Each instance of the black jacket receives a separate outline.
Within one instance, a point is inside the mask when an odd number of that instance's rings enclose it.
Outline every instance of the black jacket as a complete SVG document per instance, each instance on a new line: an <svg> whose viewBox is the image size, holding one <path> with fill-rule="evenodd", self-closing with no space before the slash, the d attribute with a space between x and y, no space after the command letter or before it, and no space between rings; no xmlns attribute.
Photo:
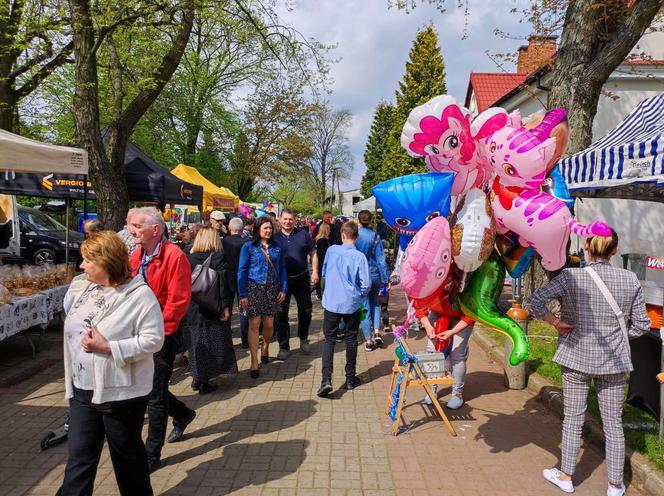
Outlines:
<svg viewBox="0 0 664 496"><path fill-rule="evenodd" d="M212 254L212 257L210 267L218 272L220 284L220 293L222 301L222 308L232 308L234 294L228 276L228 272L227 261L224 252L198 252L196 253L190 253L186 255L193 271L196 265L203 264L208 257Z"/></svg>
<svg viewBox="0 0 664 496"><path fill-rule="evenodd" d="M236 294L237 292L237 278L240 254L242 245L250 240L241 237L241 235L231 235L222 239L222 243L227 263L227 268L228 278L230 283L229 290Z"/></svg>

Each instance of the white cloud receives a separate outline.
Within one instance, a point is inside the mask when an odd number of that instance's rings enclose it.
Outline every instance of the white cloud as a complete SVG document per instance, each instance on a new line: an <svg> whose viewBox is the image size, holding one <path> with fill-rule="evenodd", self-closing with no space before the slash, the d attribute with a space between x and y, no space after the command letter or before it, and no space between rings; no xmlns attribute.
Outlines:
<svg viewBox="0 0 664 496"><path fill-rule="evenodd" d="M423 0L411 14L394 9L388 9L387 0L301 0L292 3L293 11L280 11L283 20L304 34L327 44L339 44L332 57L342 59L331 67L331 75L334 80L333 93L329 98L331 105L336 109L347 108L354 114L353 122L349 135L351 149L355 160L355 168L351 178L341 189L350 189L358 185L364 171L362 156L376 105L381 99L393 101L396 88L404 73L409 51L418 29L432 21L437 31L446 68L446 81L448 92L463 103L469 75L471 71L500 72L484 51L516 51L521 42L517 40L505 40L493 35L496 27L525 39L531 28L516 15L508 13L512 7L525 5L528 0L512 0L508 2L497 2L490 0L476 0L471 2L468 17L453 1L448 0L448 11L442 14ZM466 22L466 38L462 39Z"/></svg>

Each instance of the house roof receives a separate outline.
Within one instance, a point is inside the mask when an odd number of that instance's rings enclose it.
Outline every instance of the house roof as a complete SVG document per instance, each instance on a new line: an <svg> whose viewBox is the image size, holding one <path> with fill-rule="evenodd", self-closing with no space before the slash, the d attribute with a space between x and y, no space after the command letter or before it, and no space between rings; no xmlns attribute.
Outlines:
<svg viewBox="0 0 664 496"><path fill-rule="evenodd" d="M465 102L465 106L469 108L471 96L474 92L477 103L477 108L478 112L482 112L488 108L504 95L519 87L523 83L527 76L525 73L471 73L468 86Z"/></svg>
<svg viewBox="0 0 664 496"><path fill-rule="evenodd" d="M630 65L649 66L647 65L654 66L664 66L664 60L652 59L625 59L620 65Z"/></svg>
<svg viewBox="0 0 664 496"><path fill-rule="evenodd" d="M550 63L528 74L522 73L471 73L464 106L469 107L471 95L475 93L479 113L493 106L498 106L502 103L521 91L525 85L529 85L549 72L554 68ZM626 59L619 65L624 66L651 66L655 67L664 66L664 60L646 59Z"/></svg>

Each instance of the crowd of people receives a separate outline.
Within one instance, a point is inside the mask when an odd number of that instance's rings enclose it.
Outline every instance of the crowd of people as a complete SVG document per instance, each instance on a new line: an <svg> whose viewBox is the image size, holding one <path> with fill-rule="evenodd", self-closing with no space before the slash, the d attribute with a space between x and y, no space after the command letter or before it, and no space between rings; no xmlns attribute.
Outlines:
<svg viewBox="0 0 664 496"><path fill-rule="evenodd" d="M170 233L160 211L152 207L129 209L124 228L117 233L105 229L99 218L84 221L85 240L81 247L83 273L73 280L65 299L65 366L66 396L69 400L69 457L59 495L91 494L104 440L107 439L120 494L151 495L150 474L160 468L163 445L181 440L188 425L196 418L196 412L168 390L177 354L186 353L192 389L203 395L216 391L215 378L239 373L231 334L231 318L235 308L239 311L241 346L250 350L249 377L258 379L261 367L271 363L270 345L274 334L279 347L273 359L288 360L290 353L289 303L294 299L297 307L297 334L300 354L312 353L309 339L313 291L322 302L324 313L323 371L318 395L325 398L332 389L332 359L335 343L345 340L347 357L345 389L353 389L361 383L355 372L359 329L362 325L367 353L383 342L379 332L384 319L378 300L379 290L389 282L383 240L371 228L371 212L360 213L361 228L353 221L338 221L327 211L319 223L297 217L289 208L277 215L229 219L220 211L211 212L209 223ZM217 304L212 308L195 297L199 289L192 282L203 269L212 275ZM145 443L142 438L143 419L147 410L148 432ZM171 432L167 434L169 417L173 420Z"/></svg>
<svg viewBox="0 0 664 496"><path fill-rule="evenodd" d="M311 354L310 333L313 291L323 306L322 374L318 397L327 397L332 391L333 354L337 343L346 342L345 381L341 388L351 390L361 385L356 369L359 331L363 333L366 353L382 346L390 286L399 279L390 273L386 257L386 224L367 210L358 213L357 220L336 221L328 211L317 224L286 208L278 215L226 219L222 212L212 212L209 223L169 236L161 213L153 207L130 209L124 229L117 233L105 229L97 219L84 224L86 240L81 246L83 274L74 279L65 299L65 391L70 403L69 456L60 495L91 494L104 439L107 438L120 494L151 495L150 474L160 468L163 443L179 441L197 413L168 391L176 355L186 351L193 389L204 395L216 391L215 377L239 373L231 333L231 316L236 308L239 313L241 345L250 351L249 376L258 379L262 367L270 365L273 335L278 343L276 360L288 360L291 354L290 301L294 298L297 309L297 333L300 354ZM581 431L591 382L595 380L606 439L609 496L623 495L624 439L621 420L625 373L632 370L628 340L646 332L650 328L640 285L633 273L612 267L607 260L617 252L618 236L594 237L585 243L590 267L566 269L526 301L531 314L552 324L559 331L559 346L554 360L562 366L565 410L560 468L545 469L542 476L565 492L574 492L572 479L578 456ZM412 315L427 333L427 352L441 351L441 341L452 341L446 364L455 380L446 408L461 408L473 321L461 312L451 290L411 301ZM217 301L213 309L193 297L192 275L201 267L212 272ZM557 297L563 305L560 319L547 310L546 302ZM148 416L148 435L144 444L141 434L146 409ZM172 420L172 431L166 436L169 416Z"/></svg>

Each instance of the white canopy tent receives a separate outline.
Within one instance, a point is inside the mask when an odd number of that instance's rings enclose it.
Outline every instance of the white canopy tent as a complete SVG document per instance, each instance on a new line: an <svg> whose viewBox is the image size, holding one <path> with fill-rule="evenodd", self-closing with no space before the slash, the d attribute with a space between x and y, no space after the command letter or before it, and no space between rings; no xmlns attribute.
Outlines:
<svg viewBox="0 0 664 496"><path fill-rule="evenodd" d="M38 142L0 129L0 170L5 170L19 172L44 173L60 173L88 175L88 156L87 151L81 149Z"/></svg>
<svg viewBox="0 0 664 496"><path fill-rule="evenodd" d="M643 100L617 127L586 149L576 154L560 160L559 166L570 191L574 196L606 198L624 198L664 202L664 123L664 92L656 96Z"/></svg>
<svg viewBox="0 0 664 496"><path fill-rule="evenodd" d="M363 210L369 210L374 212L376 208L376 201L374 196L370 196L370 197L354 204L352 208L353 216L356 217L359 212Z"/></svg>
<svg viewBox="0 0 664 496"><path fill-rule="evenodd" d="M60 173L84 175L88 175L88 151L82 149L39 142L0 129L0 169L9 172L45 173L50 174L55 172ZM67 198L66 229L65 235L66 263L69 263L69 210L70 200ZM88 182L86 177L84 183Z"/></svg>

